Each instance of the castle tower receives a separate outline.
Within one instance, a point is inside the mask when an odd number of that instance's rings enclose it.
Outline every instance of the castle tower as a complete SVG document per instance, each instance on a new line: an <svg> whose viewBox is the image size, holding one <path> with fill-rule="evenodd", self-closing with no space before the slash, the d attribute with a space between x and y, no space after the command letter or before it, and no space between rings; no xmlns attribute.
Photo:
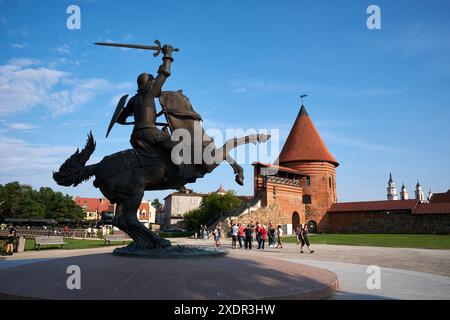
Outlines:
<svg viewBox="0 0 450 320"><path fill-rule="evenodd" d="M392 174L390 172L390 177L388 182L387 193L387 199L390 200L398 200L397 192L395 183L392 178Z"/></svg>
<svg viewBox="0 0 450 320"><path fill-rule="evenodd" d="M400 199L403 200L409 200L409 194L403 182L400 193Z"/></svg>
<svg viewBox="0 0 450 320"><path fill-rule="evenodd" d="M320 222L332 203L337 202L336 187L336 168L339 164L329 151L325 145L306 110L305 106L302 104L301 108L278 159L279 165L285 167L293 169L300 173L302 177L300 181L300 185L303 190L302 202L305 207L305 222L312 221L316 223L321 230Z"/></svg>
<svg viewBox="0 0 450 320"><path fill-rule="evenodd" d="M215 192L220 195L225 195L226 193L225 189L223 187L221 183L220 186L218 190Z"/></svg>
<svg viewBox="0 0 450 320"><path fill-rule="evenodd" d="M419 180L416 185L415 194L415 198L421 202L424 202L425 200L424 194L420 185Z"/></svg>

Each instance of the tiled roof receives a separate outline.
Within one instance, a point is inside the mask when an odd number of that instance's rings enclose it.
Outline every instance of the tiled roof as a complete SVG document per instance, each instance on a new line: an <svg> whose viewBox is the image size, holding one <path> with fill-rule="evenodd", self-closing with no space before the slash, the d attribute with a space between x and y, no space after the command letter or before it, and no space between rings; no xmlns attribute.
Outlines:
<svg viewBox="0 0 450 320"><path fill-rule="evenodd" d="M355 202L334 203L327 212L331 213L356 212L403 211L408 211L412 214L450 214L450 202L430 203L420 203L420 201L416 199L410 200L395 200L377 201Z"/></svg>
<svg viewBox="0 0 450 320"><path fill-rule="evenodd" d="M110 203L109 199L103 198L86 198L78 197L78 196L74 198L74 200L78 205L87 211L92 212L96 211L98 213L114 211L114 205Z"/></svg>
<svg viewBox="0 0 450 320"><path fill-rule="evenodd" d="M206 194L194 192L184 193L186 192L180 192L176 191L166 196L164 199L165 200L170 197L177 196L195 197L202 197L206 196Z"/></svg>
<svg viewBox="0 0 450 320"><path fill-rule="evenodd" d="M353 202L333 203L328 212L333 213L344 212L381 211L401 211L408 210L412 212L418 204L418 200L387 200L383 201L373 201L357 202Z"/></svg>
<svg viewBox="0 0 450 320"><path fill-rule="evenodd" d="M239 199L245 202L249 202L253 200L254 198L253 196L237 195L239 196L235 196Z"/></svg>
<svg viewBox="0 0 450 320"><path fill-rule="evenodd" d="M150 209L149 206L150 206L149 202L145 201L142 201L140 205L138 210L139 210L140 213L143 210L148 213Z"/></svg>
<svg viewBox="0 0 450 320"><path fill-rule="evenodd" d="M305 107L302 105L301 109L296 119L288 137L279 156L279 163L284 166L289 166L289 162L302 161L325 161L333 164L336 166L340 165L331 154L325 145L307 112Z"/></svg>
<svg viewBox="0 0 450 320"><path fill-rule="evenodd" d="M446 202L450 202L450 189L445 193L437 193L433 194L430 200L430 203L437 203Z"/></svg>
<svg viewBox="0 0 450 320"><path fill-rule="evenodd" d="M414 211L413 214L450 214L450 202L443 202L439 203L420 203Z"/></svg>
<svg viewBox="0 0 450 320"><path fill-rule="evenodd" d="M300 175L304 175L304 174L294 169L288 167L262 163L260 162L256 162L251 165L255 165L267 168L272 168L280 171L297 174Z"/></svg>

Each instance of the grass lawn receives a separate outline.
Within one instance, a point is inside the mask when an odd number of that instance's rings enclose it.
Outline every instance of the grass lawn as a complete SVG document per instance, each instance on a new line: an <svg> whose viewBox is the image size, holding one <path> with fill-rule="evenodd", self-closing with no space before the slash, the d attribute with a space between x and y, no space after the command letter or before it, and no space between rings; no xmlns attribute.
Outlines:
<svg viewBox="0 0 450 320"><path fill-rule="evenodd" d="M65 238L64 241L66 243L62 249L85 249L99 247L104 247L104 240L95 240L73 239ZM34 239L26 239L25 248L26 251L30 250L34 250ZM41 245L41 250L54 249L58 249L62 246L54 245ZM111 241L111 245L122 245L123 241ZM125 242L126 245L130 242Z"/></svg>
<svg viewBox="0 0 450 320"><path fill-rule="evenodd" d="M450 249L450 235L411 234L310 234L309 237L311 244L349 245L389 247L414 248L441 249ZM296 243L296 238L293 236L284 237L284 241L290 243Z"/></svg>

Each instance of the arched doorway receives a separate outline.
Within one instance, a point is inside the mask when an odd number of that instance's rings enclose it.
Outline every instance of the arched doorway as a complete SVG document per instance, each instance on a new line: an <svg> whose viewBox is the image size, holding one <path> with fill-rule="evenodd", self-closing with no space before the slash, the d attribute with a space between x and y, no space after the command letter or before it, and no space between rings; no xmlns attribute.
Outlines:
<svg viewBox="0 0 450 320"><path fill-rule="evenodd" d="M292 222L293 232L295 232L297 228L300 224L300 217L297 211L294 211L292 215Z"/></svg>
<svg viewBox="0 0 450 320"><path fill-rule="evenodd" d="M316 221L312 220L310 220L307 224L308 228L308 232L311 233L317 233L317 225Z"/></svg>

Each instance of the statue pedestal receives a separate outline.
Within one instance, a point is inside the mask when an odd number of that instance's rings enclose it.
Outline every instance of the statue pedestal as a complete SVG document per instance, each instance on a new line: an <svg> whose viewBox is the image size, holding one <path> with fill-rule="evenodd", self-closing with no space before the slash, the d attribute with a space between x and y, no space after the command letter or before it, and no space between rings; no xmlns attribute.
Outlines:
<svg viewBox="0 0 450 320"><path fill-rule="evenodd" d="M113 254L119 256L123 256L140 258L159 259L191 259L198 258L219 257L227 255L229 251L222 249L217 249L206 247L200 247L184 245L177 245L158 250L139 250L131 249L128 247L123 247L114 249Z"/></svg>

